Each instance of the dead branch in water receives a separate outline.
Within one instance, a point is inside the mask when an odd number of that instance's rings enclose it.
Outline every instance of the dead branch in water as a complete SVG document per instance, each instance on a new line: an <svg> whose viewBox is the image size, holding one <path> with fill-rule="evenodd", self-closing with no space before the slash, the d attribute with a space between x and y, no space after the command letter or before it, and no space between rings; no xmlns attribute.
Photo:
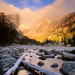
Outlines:
<svg viewBox="0 0 75 75"><path fill-rule="evenodd" d="M24 60L22 60L22 62L23 64L31 69L38 71L40 73L47 75L63 75L59 73L58 73L48 70L45 69L41 67L31 64L28 62Z"/></svg>
<svg viewBox="0 0 75 75"><path fill-rule="evenodd" d="M12 68L11 68L3 75L9 75L16 70L19 65L25 56L25 54L24 54L21 56L20 57Z"/></svg>

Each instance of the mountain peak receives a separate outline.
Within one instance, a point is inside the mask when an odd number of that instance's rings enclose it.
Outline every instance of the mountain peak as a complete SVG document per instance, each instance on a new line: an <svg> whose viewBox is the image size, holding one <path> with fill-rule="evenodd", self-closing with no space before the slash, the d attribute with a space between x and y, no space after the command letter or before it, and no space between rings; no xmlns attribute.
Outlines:
<svg viewBox="0 0 75 75"><path fill-rule="evenodd" d="M43 41L49 37L50 35L50 39L48 40L55 40L60 41L58 40L62 41L60 40L64 37L64 33L66 36L66 33L71 35L70 36L69 38L72 38L73 34L75 31L75 12L71 12L73 13L70 13L66 15L59 15L52 19L47 19L49 18L44 19L39 22L37 22L37 24L27 32L26 31L25 29L23 32L24 34L29 37L32 38L36 39L38 41ZM39 37L38 35L39 33Z"/></svg>
<svg viewBox="0 0 75 75"><path fill-rule="evenodd" d="M4 13L2 12L0 12L0 15L4 15Z"/></svg>

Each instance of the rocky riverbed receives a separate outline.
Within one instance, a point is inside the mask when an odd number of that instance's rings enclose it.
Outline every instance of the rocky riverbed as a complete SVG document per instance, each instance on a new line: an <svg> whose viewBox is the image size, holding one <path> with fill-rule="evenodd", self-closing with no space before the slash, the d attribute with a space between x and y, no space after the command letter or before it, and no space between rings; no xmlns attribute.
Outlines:
<svg viewBox="0 0 75 75"><path fill-rule="evenodd" d="M12 67L20 56L23 54L24 54L26 55L24 59L25 60L31 63L32 64L37 65L46 69L49 70L56 72L65 74L69 75L73 75L71 74L75 75L75 60L72 60L68 58L70 56L66 56L62 53L66 52L65 53L71 54L71 57L73 54L73 58L71 59L74 59L75 52L74 48L75 50L75 47L55 47L39 46L32 46L20 45L18 46L10 46L0 47L0 75L4 74L4 73ZM27 68L22 65L24 64L20 64L16 71L13 73L11 74L14 75L35 75L34 72L31 71Z"/></svg>

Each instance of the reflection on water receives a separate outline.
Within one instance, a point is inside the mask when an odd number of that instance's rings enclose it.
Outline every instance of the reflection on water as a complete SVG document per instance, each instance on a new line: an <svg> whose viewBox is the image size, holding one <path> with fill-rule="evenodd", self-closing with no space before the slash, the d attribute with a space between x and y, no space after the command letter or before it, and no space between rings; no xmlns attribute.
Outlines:
<svg viewBox="0 0 75 75"><path fill-rule="evenodd" d="M17 75L29 75L28 71L24 70L20 70Z"/></svg>
<svg viewBox="0 0 75 75"><path fill-rule="evenodd" d="M54 58L47 58L46 60L42 60L38 59L40 57L37 55L36 54L39 50L40 49L45 49L49 51L53 49L60 50L71 50L72 48L65 47L61 48L62 47L57 48L59 47L53 48L55 47L51 48L53 47L45 47L39 46L41 47L37 46L31 46L27 47L29 46L25 47L27 46L21 46L28 49L24 51L26 52L22 53L28 56L24 57L26 58L24 59L32 64L37 65L38 62L40 61L44 63L44 65L42 67L48 70L49 70L60 73L60 71L59 70L63 63L67 61L63 61L62 59L57 59L57 56L61 56L59 55L58 55ZM18 72L18 75L29 75L27 71L26 70L22 70ZM54 68L50 67L53 63L54 65L54 63L58 63L58 67ZM35 50L34 51L34 49L35 49ZM37 48L38 48L38 49L37 49Z"/></svg>

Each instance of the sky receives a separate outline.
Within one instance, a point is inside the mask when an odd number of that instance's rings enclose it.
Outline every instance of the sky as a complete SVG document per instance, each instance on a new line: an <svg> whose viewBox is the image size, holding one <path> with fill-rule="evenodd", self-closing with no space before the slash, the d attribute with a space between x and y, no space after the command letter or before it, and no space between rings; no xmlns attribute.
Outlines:
<svg viewBox="0 0 75 75"><path fill-rule="evenodd" d="M6 15L9 14L14 14L19 13L22 24L21 23L20 27L27 28L31 27L36 24L39 20L46 18L49 18L54 17L58 15L63 15L73 12L75 12L75 0L0 0L0 12L4 12Z"/></svg>
<svg viewBox="0 0 75 75"><path fill-rule="evenodd" d="M10 4L14 5L14 6L19 8L22 9L25 7L25 8L29 8L33 11L39 9L39 8L43 8L48 5L52 4L55 0L1 0L4 1L8 4Z"/></svg>

